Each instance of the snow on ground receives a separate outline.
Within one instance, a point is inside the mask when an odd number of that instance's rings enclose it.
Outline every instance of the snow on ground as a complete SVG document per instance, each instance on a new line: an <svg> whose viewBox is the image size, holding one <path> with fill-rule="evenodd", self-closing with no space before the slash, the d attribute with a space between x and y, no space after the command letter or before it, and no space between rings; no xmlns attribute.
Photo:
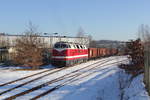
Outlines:
<svg viewBox="0 0 150 100"><path fill-rule="evenodd" d="M135 78L131 83L129 82L128 81L131 76L126 74L124 71L118 68L116 63L116 65L112 65L102 66L98 68L88 71L90 70L84 70L82 75L78 77L74 78L73 82L69 83L57 90L51 93L40 98L39 100L121 100L121 98L123 98L122 100L150 100L149 96L145 90L144 85L142 79L143 79L143 75L141 75ZM127 59L126 57L122 56L121 57L117 56L116 57L102 58L104 59L95 60L80 64L73 67L71 67L56 73L48 76L19 88L7 93L0 96L0 100L10 96L21 92L29 89L35 86L39 85L43 83L64 75L73 71L84 67L93 63L101 61L105 59L110 59L109 63L107 64L114 62L122 60ZM2 69L4 68L0 69L0 84L13 80L42 71L46 70L48 69L44 69L33 71L14 71L10 69ZM60 81L62 82L55 83L30 93L17 98L15 99L18 100L28 100L48 90L60 83L64 82L65 81ZM15 86L18 84L20 84L40 76L43 74L37 76L8 85L9 86L0 87L0 92L6 90ZM115 60L111 60L111 58L115 58ZM120 87L124 87L121 90ZM128 62L123 62L126 63ZM89 76L87 75L90 74Z"/></svg>
<svg viewBox="0 0 150 100"><path fill-rule="evenodd" d="M10 67L4 67L0 66L0 84L5 83L9 81L11 81L22 77L34 74L38 72L40 72L48 69L44 68L46 69L36 70L32 70L28 71L30 70L26 71L20 70L21 71L15 69L20 69L20 67L12 67L14 66ZM53 68L50 64L47 68Z"/></svg>
<svg viewBox="0 0 150 100"><path fill-rule="evenodd" d="M129 100L150 100L150 99L147 92L146 92L144 83L143 82L144 75L142 74L133 79L131 83L130 82L129 86L124 89L125 93L124 92L125 96L124 94L124 99Z"/></svg>

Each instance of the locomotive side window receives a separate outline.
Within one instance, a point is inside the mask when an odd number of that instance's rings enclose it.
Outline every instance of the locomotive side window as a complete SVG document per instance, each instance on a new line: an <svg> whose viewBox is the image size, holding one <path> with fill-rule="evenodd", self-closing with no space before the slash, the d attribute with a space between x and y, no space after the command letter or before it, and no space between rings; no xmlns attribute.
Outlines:
<svg viewBox="0 0 150 100"><path fill-rule="evenodd" d="M68 48L71 48L71 45L68 44Z"/></svg>
<svg viewBox="0 0 150 100"><path fill-rule="evenodd" d="M68 44L68 48L72 48L72 45L70 44Z"/></svg>
<svg viewBox="0 0 150 100"><path fill-rule="evenodd" d="M76 45L77 48L80 49L79 46L80 45Z"/></svg>
<svg viewBox="0 0 150 100"><path fill-rule="evenodd" d="M79 45L80 49L83 49L82 45Z"/></svg>
<svg viewBox="0 0 150 100"><path fill-rule="evenodd" d="M74 46L75 50L77 48L75 44Z"/></svg>
<svg viewBox="0 0 150 100"><path fill-rule="evenodd" d="M82 49L82 46L80 44L80 49Z"/></svg>

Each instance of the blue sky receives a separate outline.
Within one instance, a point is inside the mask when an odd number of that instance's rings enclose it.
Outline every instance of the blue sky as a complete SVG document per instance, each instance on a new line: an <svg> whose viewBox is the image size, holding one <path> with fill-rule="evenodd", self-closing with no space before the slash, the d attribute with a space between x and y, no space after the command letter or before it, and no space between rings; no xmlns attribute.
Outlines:
<svg viewBox="0 0 150 100"><path fill-rule="evenodd" d="M137 31L140 24L150 24L150 0L0 0L0 32L4 32L12 34L21 34L27 27L29 21L32 21L32 23L38 26L38 30L41 32L48 32L50 33L57 32L61 35L74 36L76 35L79 28L82 27L83 30L88 34L92 35L94 40L95 39L97 40L101 39L124 40L132 39L137 37Z"/></svg>

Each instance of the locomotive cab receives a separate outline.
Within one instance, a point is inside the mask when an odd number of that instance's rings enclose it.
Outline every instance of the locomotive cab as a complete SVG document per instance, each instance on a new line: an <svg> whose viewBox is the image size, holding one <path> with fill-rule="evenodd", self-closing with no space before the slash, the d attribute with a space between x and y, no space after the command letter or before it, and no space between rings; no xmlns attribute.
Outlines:
<svg viewBox="0 0 150 100"><path fill-rule="evenodd" d="M62 42L58 42L54 45L52 53L52 65L59 66L63 66L61 67L66 66L66 60L65 60L67 55L68 55L67 51L68 53L67 49L70 48L70 47L71 46L66 43Z"/></svg>

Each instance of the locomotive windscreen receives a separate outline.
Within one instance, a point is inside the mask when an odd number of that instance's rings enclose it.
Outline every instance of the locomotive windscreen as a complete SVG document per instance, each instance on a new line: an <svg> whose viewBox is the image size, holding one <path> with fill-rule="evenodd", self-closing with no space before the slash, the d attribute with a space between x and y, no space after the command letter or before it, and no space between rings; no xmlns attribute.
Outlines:
<svg viewBox="0 0 150 100"><path fill-rule="evenodd" d="M55 48L68 48L70 47L66 44L60 43L56 43L54 47Z"/></svg>

